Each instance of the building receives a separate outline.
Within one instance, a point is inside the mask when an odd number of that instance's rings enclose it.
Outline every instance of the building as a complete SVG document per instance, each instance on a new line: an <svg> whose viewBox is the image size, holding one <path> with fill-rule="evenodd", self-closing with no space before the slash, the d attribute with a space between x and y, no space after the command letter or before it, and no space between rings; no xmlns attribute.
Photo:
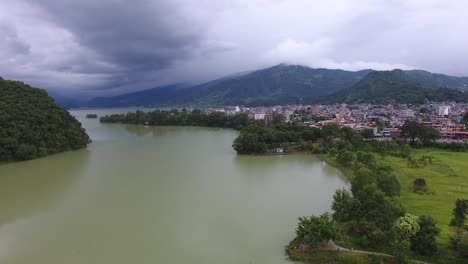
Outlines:
<svg viewBox="0 0 468 264"><path fill-rule="evenodd" d="M468 140L468 132L464 131L441 131L440 136L441 134L441 138L445 139L454 140Z"/></svg>
<svg viewBox="0 0 468 264"><path fill-rule="evenodd" d="M257 120L264 120L265 118L265 113L255 113L254 115L254 119Z"/></svg>
<svg viewBox="0 0 468 264"><path fill-rule="evenodd" d="M438 109L438 116L444 116L448 115L450 110L450 106L439 106Z"/></svg>
<svg viewBox="0 0 468 264"><path fill-rule="evenodd" d="M404 118L413 118L415 114L416 113L412 110L406 109L408 110L402 110L401 113L401 117Z"/></svg>

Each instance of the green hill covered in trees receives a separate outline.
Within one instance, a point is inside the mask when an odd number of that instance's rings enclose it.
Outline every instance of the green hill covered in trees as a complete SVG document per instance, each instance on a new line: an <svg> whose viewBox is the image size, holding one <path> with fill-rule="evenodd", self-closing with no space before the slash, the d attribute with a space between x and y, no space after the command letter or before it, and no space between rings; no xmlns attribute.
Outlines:
<svg viewBox="0 0 468 264"><path fill-rule="evenodd" d="M41 157L60 152L79 149L86 147L91 141L79 122L65 110L56 105L53 99L43 90L32 87L21 82L5 80L0 77L0 161L26 160Z"/></svg>
<svg viewBox="0 0 468 264"><path fill-rule="evenodd" d="M230 76L198 85L193 86L183 85L173 85L163 86L141 91L112 97L100 97L92 99L87 106L92 107L114 107L137 106L196 106L200 107L207 106L239 105L254 106L284 105L289 104L311 103L315 99L352 86L369 73L372 70L364 70L355 72L342 70L316 69L303 66L281 64L272 67L238 75Z"/></svg>
<svg viewBox="0 0 468 264"><path fill-rule="evenodd" d="M432 73L420 70L405 71L401 70L385 71L364 70L355 72L336 69L310 68L305 66L280 64L269 68L231 76L193 86L180 84L163 86L137 92L130 93L112 97L101 97L95 98L88 102L87 107L113 107L146 106L158 107L173 106L189 106L198 107L231 105L262 106L294 104L330 103L355 103L359 102L380 103L422 103L426 100L435 101L449 101L466 102L468 90L468 77L458 77Z"/></svg>
<svg viewBox="0 0 468 264"><path fill-rule="evenodd" d="M436 75L419 71L411 71L394 70L390 71L375 71L370 73L356 84L353 87L339 91L326 97L322 102L331 103L371 103L378 104L401 103L408 103L421 104L427 101L445 101L468 102L468 93L454 88L455 84L449 88L436 86L437 84L436 79L441 82L447 78L434 79ZM425 78L420 77L425 76Z"/></svg>

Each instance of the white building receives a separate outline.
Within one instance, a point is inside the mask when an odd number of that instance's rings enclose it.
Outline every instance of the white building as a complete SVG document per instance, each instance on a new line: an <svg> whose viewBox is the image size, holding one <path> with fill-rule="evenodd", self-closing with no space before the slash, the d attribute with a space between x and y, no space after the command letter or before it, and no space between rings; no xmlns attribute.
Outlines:
<svg viewBox="0 0 468 264"><path fill-rule="evenodd" d="M255 113L254 115L254 119L257 120L264 120L265 118L265 113Z"/></svg>
<svg viewBox="0 0 468 264"><path fill-rule="evenodd" d="M414 113L415 114L413 110L408 109L406 110L402 110L401 113L401 117L404 118L410 118L414 117Z"/></svg>
<svg viewBox="0 0 468 264"><path fill-rule="evenodd" d="M448 115L450 110L450 106L439 106L438 110L438 114L439 116L443 116Z"/></svg>

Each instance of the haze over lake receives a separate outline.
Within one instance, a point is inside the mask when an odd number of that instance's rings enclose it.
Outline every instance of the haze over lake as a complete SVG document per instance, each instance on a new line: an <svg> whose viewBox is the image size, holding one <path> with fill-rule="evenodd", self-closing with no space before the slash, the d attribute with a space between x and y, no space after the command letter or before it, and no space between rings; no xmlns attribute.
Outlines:
<svg viewBox="0 0 468 264"><path fill-rule="evenodd" d="M294 236L294 230L299 216L323 213L330 209L333 194L337 188L350 188L340 172L311 155L269 156L238 156L230 145L239 132L233 130L191 127L150 127L108 124L100 124L98 119L85 119L86 113L96 113L100 116L112 112L128 112L127 108L116 110L79 110L71 111L83 124L93 141L86 150L63 153L31 161L0 165L0 262L9 264L98 263L126 264L131 263L237 263L288 263L283 249Z"/></svg>

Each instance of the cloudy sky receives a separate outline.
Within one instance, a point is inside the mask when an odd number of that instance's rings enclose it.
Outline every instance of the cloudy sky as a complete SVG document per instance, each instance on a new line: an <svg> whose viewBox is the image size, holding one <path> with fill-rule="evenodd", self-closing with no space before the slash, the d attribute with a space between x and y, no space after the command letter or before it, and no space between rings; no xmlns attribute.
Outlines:
<svg viewBox="0 0 468 264"><path fill-rule="evenodd" d="M356 70L368 68L376 69L415 68L454 75L468 76L468 1L460 0L204 0L0 0L0 77L25 81L39 87L55 90L70 94L93 95L110 95L177 82L201 82L229 74L271 66L280 63L302 64L307 66Z"/></svg>

